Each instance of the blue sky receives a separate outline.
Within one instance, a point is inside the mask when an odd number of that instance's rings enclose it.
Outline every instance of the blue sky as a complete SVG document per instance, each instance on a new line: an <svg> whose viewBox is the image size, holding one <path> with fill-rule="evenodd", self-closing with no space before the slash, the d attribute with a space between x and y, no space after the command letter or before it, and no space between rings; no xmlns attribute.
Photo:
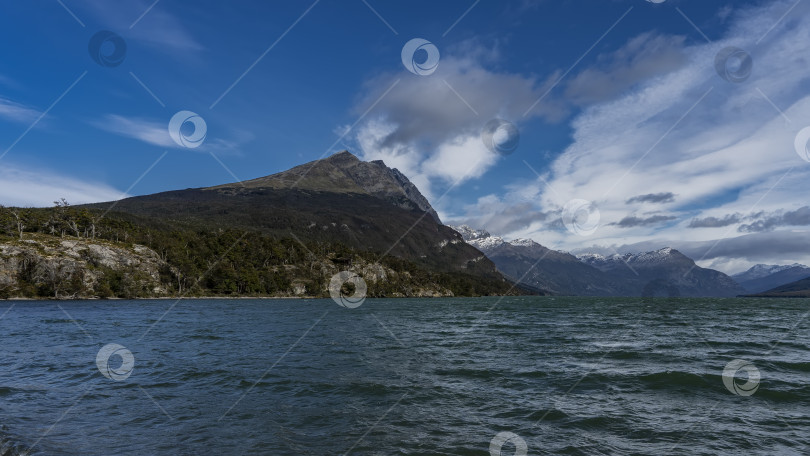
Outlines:
<svg viewBox="0 0 810 456"><path fill-rule="evenodd" d="M552 248L611 252L673 245L709 265L733 272L756 262L810 261L806 228L807 163L794 152L793 140L803 127L810 125L806 52L810 7L792 0L754 1L674 0L511 1L471 0L384 2L379 0L235 1L128 0L114 1L44 0L36 2L7 2L0 23L3 45L0 75L0 199L4 204L43 205L63 196L74 202L113 200L126 191L132 195L215 184L267 175L346 148L365 159L382 159L404 172L424 191L446 222L465 222L509 238L530 237ZM166 127L174 114L183 110L196 113L207 123L207 135L201 147L185 148L173 143ZM491 154L480 139L481 128L494 117L512 122L520 131L520 146L510 155ZM442 55L435 72L426 76L409 73L400 58L404 44L415 37L432 42ZM126 42L126 58L115 68L97 64L88 53L88 42L100 30L113 31ZM750 76L739 84L722 79L714 67L717 54L731 45L746 51L754 63ZM586 236L575 227L589 223L570 201L587 201L598 210L598 229Z"/></svg>

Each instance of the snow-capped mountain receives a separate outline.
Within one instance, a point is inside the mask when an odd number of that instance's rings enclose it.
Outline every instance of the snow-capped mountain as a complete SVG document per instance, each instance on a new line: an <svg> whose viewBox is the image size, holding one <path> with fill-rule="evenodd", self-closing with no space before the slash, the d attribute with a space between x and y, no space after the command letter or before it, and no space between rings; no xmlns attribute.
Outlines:
<svg viewBox="0 0 810 456"><path fill-rule="evenodd" d="M739 281L747 281L762 278L777 273L796 267L807 268L807 266L797 263L790 265L777 265L759 264L755 265L746 271L738 274L733 274L731 277Z"/></svg>
<svg viewBox="0 0 810 456"><path fill-rule="evenodd" d="M736 274L732 276L738 283L750 293L760 293L799 280L810 277L810 268L801 264L795 263L791 265L773 265L759 264L742 273Z"/></svg>
<svg viewBox="0 0 810 456"><path fill-rule="evenodd" d="M639 253L616 254L608 256L597 254L585 254L577 255L577 258L581 261L603 271L607 271L618 268L636 265L637 266L648 266L664 265L672 261L673 257L673 252L679 253L670 247L666 247L655 251Z"/></svg>
<svg viewBox="0 0 810 456"><path fill-rule="evenodd" d="M518 239L507 241L484 230L477 230L465 225L452 228L461 234L467 243L477 248L493 261L501 272L515 280L557 294L595 296L641 296L650 293L663 293L667 295L698 296L735 296L746 292L733 279L720 272L699 267L690 259L676 250L669 247L650 252L606 256L595 254L585 254L578 257L565 252L551 250L530 239Z"/></svg>
<svg viewBox="0 0 810 456"><path fill-rule="evenodd" d="M459 226L449 226L462 235L462 236L467 243L477 248L484 253L486 253L506 243L514 246L523 247L528 247L539 246L541 245L530 239L516 239L512 241L506 241L501 237L493 236L485 230L477 230L465 225Z"/></svg>

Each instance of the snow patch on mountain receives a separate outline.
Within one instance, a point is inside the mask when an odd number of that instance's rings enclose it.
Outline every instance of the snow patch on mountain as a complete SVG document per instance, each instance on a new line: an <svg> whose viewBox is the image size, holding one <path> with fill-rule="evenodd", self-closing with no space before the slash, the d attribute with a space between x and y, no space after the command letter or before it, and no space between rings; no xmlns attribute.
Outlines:
<svg viewBox="0 0 810 456"><path fill-rule="evenodd" d="M523 247L529 247L538 246L540 245L531 239L521 238L510 241L505 241L503 237L493 236L485 230L477 230L465 225L460 226L449 226L453 229L458 232L467 243L484 252L489 251L506 243L514 246Z"/></svg>
<svg viewBox="0 0 810 456"><path fill-rule="evenodd" d="M744 272L732 275L731 277L738 281L745 281L763 278L773 274L797 267L807 269L808 267L799 263L795 263L790 265L779 265L757 264Z"/></svg>

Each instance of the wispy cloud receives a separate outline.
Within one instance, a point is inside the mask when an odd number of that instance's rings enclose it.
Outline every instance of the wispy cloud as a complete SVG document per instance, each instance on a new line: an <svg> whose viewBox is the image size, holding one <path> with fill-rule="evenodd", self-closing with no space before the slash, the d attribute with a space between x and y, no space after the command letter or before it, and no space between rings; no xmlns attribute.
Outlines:
<svg viewBox="0 0 810 456"><path fill-rule="evenodd" d="M31 123L41 115L41 112L33 108L13 101L6 98L0 97L0 117L12 121L22 123Z"/></svg>
<svg viewBox="0 0 810 456"><path fill-rule="evenodd" d="M168 132L167 123L161 123L138 118L132 118L114 114L109 114L101 119L90 123L100 129L122 136L135 139L151 145L168 148L175 148L179 147L171 138Z"/></svg>
<svg viewBox="0 0 810 456"><path fill-rule="evenodd" d="M153 146L164 148L185 149L174 141L168 133L168 121L162 122L134 117L128 117L115 114L109 114L99 119L94 120L89 123L97 128L124 137L134 139ZM241 146L253 140L254 136L251 132L233 130L228 132L229 137L207 137L205 141L200 147L186 150L205 153L210 152L229 154L239 154Z"/></svg>
<svg viewBox="0 0 810 456"><path fill-rule="evenodd" d="M0 170L0 204L9 206L40 207L51 206L56 199L65 198L72 204L98 202L115 200L122 197L122 192L106 184L90 181L43 170L20 168L6 163Z"/></svg>
<svg viewBox="0 0 810 456"><path fill-rule="evenodd" d="M204 47L183 24L182 21L169 12L166 5L159 3L149 10L147 14L142 15L155 1L134 0L125 2L112 2L101 0L84 0L71 3L71 7L76 9L80 16L93 17L98 23L119 33L126 39L139 41L160 51L178 55L185 53L202 51ZM143 15L143 17L133 26L136 20Z"/></svg>
<svg viewBox="0 0 810 456"><path fill-rule="evenodd" d="M494 232L508 237L531 237L542 243L559 245L572 251L585 245L635 245L654 240L649 247L662 247L657 241L695 240L709 242L745 231L762 231L780 227L805 226L806 193L810 190L810 166L795 154L793 142L797 132L806 126L801 119L810 119L810 98L806 80L806 43L810 41L810 5L801 4L791 11L790 20L779 22L782 15L796 3L792 0L779 0L752 9L736 9L725 37L714 43L685 44L679 37L658 37L652 48L632 40L613 57L604 57L599 70L586 69L573 81L602 81L608 91L621 93L587 108L572 120L572 143L541 173L542 177L519 188L508 188L500 200L514 206L533 200L535 210L548 213L558 210L570 199L593 200L601 214L601 226L590 239L571 235L550 220L512 232ZM754 59L754 71L745 83L735 84L722 79L715 70L715 57L725 46L736 46L748 51ZM627 216L627 204L654 204L661 214ZM669 58L659 61L652 50L663 45ZM578 83L569 84L565 92L579 100L574 92ZM743 219L765 210L761 218ZM591 99L602 98L601 88Z"/></svg>

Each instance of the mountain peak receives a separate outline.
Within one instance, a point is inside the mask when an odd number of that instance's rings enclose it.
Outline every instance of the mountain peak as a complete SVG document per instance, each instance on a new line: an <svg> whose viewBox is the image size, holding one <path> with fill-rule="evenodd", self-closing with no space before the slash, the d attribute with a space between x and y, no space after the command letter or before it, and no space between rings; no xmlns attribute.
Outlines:
<svg viewBox="0 0 810 456"><path fill-rule="evenodd" d="M367 162L360 159L345 149L328 157L297 166L286 171L255 179L209 188L213 190L252 188L292 189L336 193L352 193L365 194L384 199L402 208L427 212L437 223L441 223L438 215L427 200L410 180L397 169L387 167L381 160Z"/></svg>

